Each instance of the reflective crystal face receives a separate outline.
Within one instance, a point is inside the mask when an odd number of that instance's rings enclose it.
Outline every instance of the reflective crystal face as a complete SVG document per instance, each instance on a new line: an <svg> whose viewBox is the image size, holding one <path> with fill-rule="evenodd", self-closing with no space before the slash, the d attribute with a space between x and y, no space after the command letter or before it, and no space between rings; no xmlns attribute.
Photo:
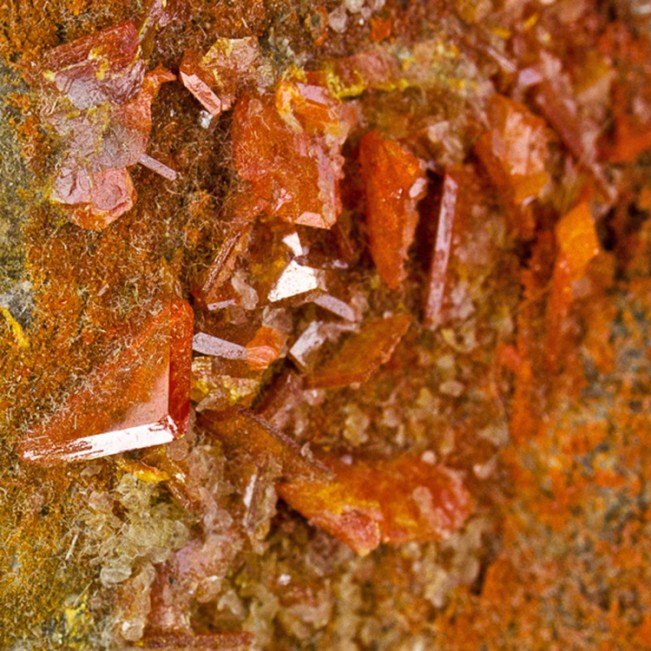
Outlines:
<svg viewBox="0 0 651 651"><path fill-rule="evenodd" d="M21 445L21 455L24 460L43 464L96 458L170 442L184 433L188 425L191 345L192 337L192 310L187 304L179 300L173 300L146 321L140 331L120 342L120 348L77 387L57 409L27 433Z"/></svg>

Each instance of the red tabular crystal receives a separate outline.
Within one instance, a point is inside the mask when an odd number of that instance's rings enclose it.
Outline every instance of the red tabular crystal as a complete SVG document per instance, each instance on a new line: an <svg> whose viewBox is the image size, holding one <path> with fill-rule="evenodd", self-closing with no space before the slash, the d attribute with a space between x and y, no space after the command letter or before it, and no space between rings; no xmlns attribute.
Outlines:
<svg viewBox="0 0 651 651"><path fill-rule="evenodd" d="M244 94L236 104L233 116L233 142L235 166L241 178L251 183L251 194L255 209L289 222L319 228L329 228L334 225L341 211L339 182L343 175L343 161L341 148L356 117L355 110L330 97L324 89L309 84L280 84L277 96Z"/></svg>
<svg viewBox="0 0 651 651"><path fill-rule="evenodd" d="M134 96L140 88L145 74L145 63L138 55L139 39L137 29L131 21L125 21L99 32L60 46L48 52L38 66L42 78L41 83L44 90L53 96L65 96L76 109L86 109L105 102L122 103Z"/></svg>
<svg viewBox="0 0 651 651"><path fill-rule="evenodd" d="M444 181L433 255L430 269L424 313L425 321L428 326L436 326L438 321L442 307L446 273L449 260L458 190L458 185L452 176L446 175Z"/></svg>
<svg viewBox="0 0 651 651"><path fill-rule="evenodd" d="M257 40L253 37L237 39L219 38L203 57L191 49L185 52L179 70L181 81L210 114L216 117L222 112L230 109L240 88L247 83L254 80L255 67L260 57L260 50Z"/></svg>
<svg viewBox="0 0 651 651"><path fill-rule="evenodd" d="M161 84L176 78L161 66L145 75L143 62L139 55L137 31L131 22L124 23L55 49L46 55L39 67L38 81L42 99L41 116L63 142L64 148L57 174L52 183L50 200L73 207L72 221L83 228L102 229L133 206L136 194L126 168L139 162L145 155L151 127L151 104ZM170 178L174 173L163 165L163 176Z"/></svg>
<svg viewBox="0 0 651 651"><path fill-rule="evenodd" d="M397 142L383 138L376 130L363 136L360 146L360 162L366 197L366 218L371 255L381 278L391 289L396 289L406 277L405 265L409 247L413 241L418 221L417 203L424 195L426 187L425 171L422 162Z"/></svg>
<svg viewBox="0 0 651 651"><path fill-rule="evenodd" d="M321 460L335 473L335 480L330 482L297 480L279 484L277 488L280 497L307 518L313 524L329 532L361 555L369 553L381 543L400 544L405 542L444 539L462 526L471 511L471 500L459 476L447 468L430 465L415 457L404 456L389 460L355 460L347 464L334 457Z"/></svg>
<svg viewBox="0 0 651 651"><path fill-rule="evenodd" d="M96 458L169 442L185 433L189 419L189 404L193 315L190 306L182 300L174 300L152 317L142 330L121 346L120 352L98 368L61 405L49 418L44 419L28 432L20 447L21 456L26 461L47 465L57 462Z"/></svg>

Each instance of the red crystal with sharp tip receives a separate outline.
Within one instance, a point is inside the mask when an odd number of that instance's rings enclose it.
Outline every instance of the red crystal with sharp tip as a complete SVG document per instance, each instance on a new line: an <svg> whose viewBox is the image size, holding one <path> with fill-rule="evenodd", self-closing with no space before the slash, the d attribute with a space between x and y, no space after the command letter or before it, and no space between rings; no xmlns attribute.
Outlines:
<svg viewBox="0 0 651 651"><path fill-rule="evenodd" d="M191 307L182 300L173 300L150 319L142 330L125 343L119 352L101 366L47 418L30 430L22 442L20 451L23 460L46 465L61 461L71 461L101 457L172 441L184 433L189 421L190 364L193 320Z"/></svg>
<svg viewBox="0 0 651 651"><path fill-rule="evenodd" d="M471 511L471 500L459 476L447 468L428 464L415 457L403 456L388 460L354 460L349 465L332 456L322 460L335 474L334 481L295 480L278 485L278 494L289 504L317 526L329 532L361 555L369 553L382 542L396 544L412 541L425 541L445 538L461 527Z"/></svg>
<svg viewBox="0 0 651 651"><path fill-rule="evenodd" d="M366 218L371 255L381 278L391 288L395 290L406 277L405 264L409 247L413 241L418 220L417 203L423 197L426 186L424 167L420 160L405 149L397 142L383 138L376 130L364 135L360 145L360 162L366 197Z"/></svg>

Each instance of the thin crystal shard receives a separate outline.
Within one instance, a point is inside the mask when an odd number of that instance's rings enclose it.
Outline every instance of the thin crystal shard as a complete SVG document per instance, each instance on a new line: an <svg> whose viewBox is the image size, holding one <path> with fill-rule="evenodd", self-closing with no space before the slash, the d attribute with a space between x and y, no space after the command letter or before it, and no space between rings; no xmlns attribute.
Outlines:
<svg viewBox="0 0 651 651"><path fill-rule="evenodd" d="M193 336L192 346L193 350L201 354L233 360L243 359L246 355L246 351L245 347L230 341L205 333L199 332Z"/></svg>
<svg viewBox="0 0 651 651"><path fill-rule="evenodd" d="M458 189L458 185L452 176L446 174L443 185L443 193L440 206L436 237L429 275L428 288L425 305L425 322L431 327L437 324L442 307L445 284L445 278L449 259Z"/></svg>

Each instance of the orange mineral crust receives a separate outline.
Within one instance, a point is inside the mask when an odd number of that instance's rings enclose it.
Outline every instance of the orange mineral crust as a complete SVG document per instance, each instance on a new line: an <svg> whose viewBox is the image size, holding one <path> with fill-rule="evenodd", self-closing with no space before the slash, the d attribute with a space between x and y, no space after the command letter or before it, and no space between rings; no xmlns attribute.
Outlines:
<svg viewBox="0 0 651 651"><path fill-rule="evenodd" d="M651 21L644 1L267 0L15 1L0 9L0 649L140 649L453 651L650 649L651 634L651 420Z"/></svg>

